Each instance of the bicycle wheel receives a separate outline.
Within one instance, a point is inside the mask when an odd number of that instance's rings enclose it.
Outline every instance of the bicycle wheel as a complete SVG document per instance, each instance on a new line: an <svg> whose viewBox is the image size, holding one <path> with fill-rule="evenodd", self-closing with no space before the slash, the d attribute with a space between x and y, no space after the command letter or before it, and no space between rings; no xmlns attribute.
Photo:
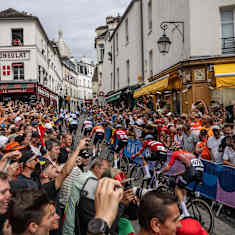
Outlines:
<svg viewBox="0 0 235 235"><path fill-rule="evenodd" d="M130 173L130 176L131 180L133 177L133 181L132 179L131 181L132 188L133 187L142 187L143 183L144 176L144 172L143 168L139 165L137 165L133 167Z"/></svg>
<svg viewBox="0 0 235 235"><path fill-rule="evenodd" d="M188 211L190 214L190 216L194 217L200 222L202 226L209 234L213 232L214 224L214 215L210 207L204 200L200 199L194 199L190 201L187 203L187 207Z"/></svg>
<svg viewBox="0 0 235 235"><path fill-rule="evenodd" d="M123 155L122 157L119 157L118 165L119 169L123 171L123 173L124 171L127 176L129 172L129 161L127 157Z"/></svg>

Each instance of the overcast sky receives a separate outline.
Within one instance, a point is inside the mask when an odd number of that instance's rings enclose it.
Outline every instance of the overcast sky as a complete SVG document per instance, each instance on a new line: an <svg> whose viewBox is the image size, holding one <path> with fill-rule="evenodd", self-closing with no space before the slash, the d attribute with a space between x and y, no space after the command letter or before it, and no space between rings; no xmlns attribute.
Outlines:
<svg viewBox="0 0 235 235"><path fill-rule="evenodd" d="M5 1L1 0L0 8L3 10L9 8L13 8L19 11L26 11L36 16L38 16L50 39L58 40L58 29L62 29L64 40L71 50L73 56L77 58L84 56L92 57L94 59L96 54L94 48L95 28L98 26L104 25L106 16L113 15L122 14L131 0L7 0Z"/></svg>

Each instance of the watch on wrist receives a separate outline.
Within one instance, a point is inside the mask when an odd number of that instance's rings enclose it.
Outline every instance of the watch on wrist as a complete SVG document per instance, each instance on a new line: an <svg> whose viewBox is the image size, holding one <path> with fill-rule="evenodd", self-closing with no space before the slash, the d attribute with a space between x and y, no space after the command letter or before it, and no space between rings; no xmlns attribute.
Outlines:
<svg viewBox="0 0 235 235"><path fill-rule="evenodd" d="M108 234L109 230L109 227L107 223L103 219L99 218L94 218L90 220L88 224L88 232L93 235Z"/></svg>

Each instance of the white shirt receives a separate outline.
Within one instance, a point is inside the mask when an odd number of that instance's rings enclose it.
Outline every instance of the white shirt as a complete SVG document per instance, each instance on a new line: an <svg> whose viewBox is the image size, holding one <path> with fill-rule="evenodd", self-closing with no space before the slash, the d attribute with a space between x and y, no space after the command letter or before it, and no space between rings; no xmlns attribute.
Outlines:
<svg viewBox="0 0 235 235"><path fill-rule="evenodd" d="M227 161L232 162L230 163L235 164L235 149L234 151L231 147L227 146L225 149L223 157L224 160Z"/></svg>
<svg viewBox="0 0 235 235"><path fill-rule="evenodd" d="M217 139L213 136L211 136L208 140L208 148L211 149L211 152L214 158L215 158L215 154L218 149L219 145L220 145L222 140L224 137L225 136L222 136Z"/></svg>

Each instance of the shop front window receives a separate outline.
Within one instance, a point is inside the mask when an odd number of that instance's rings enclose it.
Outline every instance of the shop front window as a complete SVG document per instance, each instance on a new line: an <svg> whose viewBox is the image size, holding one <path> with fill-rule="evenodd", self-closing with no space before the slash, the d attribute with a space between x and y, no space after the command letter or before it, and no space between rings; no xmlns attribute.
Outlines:
<svg viewBox="0 0 235 235"><path fill-rule="evenodd" d="M14 63L12 64L13 70L13 76L14 80L24 80L24 64L22 63Z"/></svg>

